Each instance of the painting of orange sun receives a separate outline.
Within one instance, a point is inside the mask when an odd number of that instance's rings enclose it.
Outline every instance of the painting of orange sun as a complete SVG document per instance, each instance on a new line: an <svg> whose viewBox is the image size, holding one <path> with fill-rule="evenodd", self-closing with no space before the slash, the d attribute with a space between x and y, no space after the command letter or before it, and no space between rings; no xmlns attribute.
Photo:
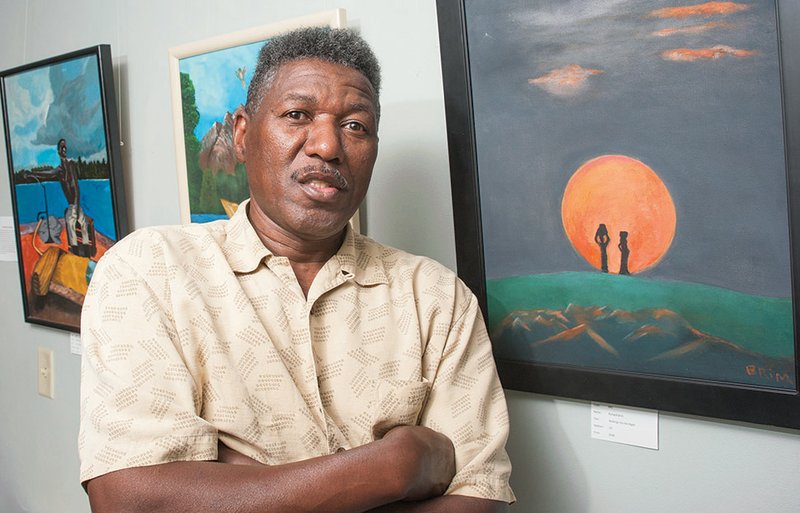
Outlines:
<svg viewBox="0 0 800 513"><path fill-rule="evenodd" d="M634 158L622 155L603 155L585 162L574 172L565 189L561 205L561 214L564 230L574 249L592 266L605 272L621 274L636 274L657 264L667 252L675 235L676 225L676 210L670 194L665 184L649 166Z"/></svg>

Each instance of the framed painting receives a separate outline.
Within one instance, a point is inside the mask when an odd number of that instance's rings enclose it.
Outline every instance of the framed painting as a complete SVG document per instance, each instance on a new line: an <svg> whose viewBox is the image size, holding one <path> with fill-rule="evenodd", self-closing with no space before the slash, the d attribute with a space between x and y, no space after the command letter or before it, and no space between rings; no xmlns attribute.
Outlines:
<svg viewBox="0 0 800 513"><path fill-rule="evenodd" d="M179 190L179 202L182 222L206 222L229 217L241 201L249 197L249 192L244 165L237 162L232 145L234 115L238 107L244 105L250 81L254 73L259 51L271 37L301 27L324 26L343 29L346 25L346 15L344 9L336 9L254 28L172 48L169 52L174 129Z"/></svg>
<svg viewBox="0 0 800 513"><path fill-rule="evenodd" d="M788 57L800 50L800 5L791 1L727 2L632 0L506 1L502 5L476 0L437 0L459 274L478 296L486 319L501 380L510 389L800 429L800 397L798 393L798 273L800 230L800 65Z"/></svg>
<svg viewBox="0 0 800 513"><path fill-rule="evenodd" d="M0 72L3 117L25 320L29 322L79 332L81 307L96 262L116 240L129 233L120 157L120 142L110 45L100 45Z"/></svg>

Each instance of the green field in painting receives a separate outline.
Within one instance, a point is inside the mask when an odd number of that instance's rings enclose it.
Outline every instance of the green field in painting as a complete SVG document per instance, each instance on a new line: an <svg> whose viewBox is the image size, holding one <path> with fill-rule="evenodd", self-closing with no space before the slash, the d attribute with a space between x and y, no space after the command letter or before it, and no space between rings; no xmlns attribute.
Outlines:
<svg viewBox="0 0 800 513"><path fill-rule="evenodd" d="M570 304L585 306L600 306L631 311L648 308L662 308L676 312L701 331L730 341L745 349L773 357L794 357L794 336L792 306L790 298L774 298L750 295L716 287L693 283L651 280L637 277L598 273L577 273L573 272L512 277L487 281L487 300L490 332L511 312L517 310L542 309L564 310Z"/></svg>

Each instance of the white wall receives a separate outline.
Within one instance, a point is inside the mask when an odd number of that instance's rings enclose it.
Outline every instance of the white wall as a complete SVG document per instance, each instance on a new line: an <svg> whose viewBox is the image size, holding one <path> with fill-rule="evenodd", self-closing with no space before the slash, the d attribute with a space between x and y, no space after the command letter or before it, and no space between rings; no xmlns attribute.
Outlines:
<svg viewBox="0 0 800 513"><path fill-rule="evenodd" d="M384 81L380 155L366 207L369 235L390 244L433 257L454 268L455 260L437 30L434 0L361 0L323 1L231 0L227 1L79 0L60 2L41 0L0 0L0 70L100 43L112 44L121 118L126 185L132 227L179 222L167 65L168 47L261 24L339 7L347 8L348 20L371 42L383 65ZM513 512L692 512L797 511L800 504L800 432L664 414L661 418L659 452L589 439L589 404L509 391L512 432L509 448L515 468L513 483L519 498ZM78 415L79 357L70 354L67 332L24 323L16 264L0 261L0 351L0 513L88 513L88 503L78 483L76 445ZM48 400L36 394L36 348L42 346L55 351L56 399ZM0 216L12 215L4 143L0 143Z"/></svg>

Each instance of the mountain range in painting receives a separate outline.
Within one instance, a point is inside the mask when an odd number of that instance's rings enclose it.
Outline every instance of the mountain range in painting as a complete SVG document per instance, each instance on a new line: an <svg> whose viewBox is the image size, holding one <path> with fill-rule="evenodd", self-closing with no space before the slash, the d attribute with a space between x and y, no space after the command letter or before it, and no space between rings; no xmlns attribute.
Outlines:
<svg viewBox="0 0 800 513"><path fill-rule="evenodd" d="M728 290L688 283L655 281L635 277L582 273L563 273L552 275L519 277L489 282L490 330L496 356L502 359L614 371L791 389L795 388L796 379L792 354L792 329L774 321L785 316L789 300L744 295ZM710 304L715 305L714 315L725 322L709 321L707 310ZM574 296L573 301L562 306L562 298ZM578 283L587 293L574 294ZM610 300L605 294L617 294L617 300ZM629 291L620 296L620 287ZM503 296L504 304L496 300Z"/></svg>

